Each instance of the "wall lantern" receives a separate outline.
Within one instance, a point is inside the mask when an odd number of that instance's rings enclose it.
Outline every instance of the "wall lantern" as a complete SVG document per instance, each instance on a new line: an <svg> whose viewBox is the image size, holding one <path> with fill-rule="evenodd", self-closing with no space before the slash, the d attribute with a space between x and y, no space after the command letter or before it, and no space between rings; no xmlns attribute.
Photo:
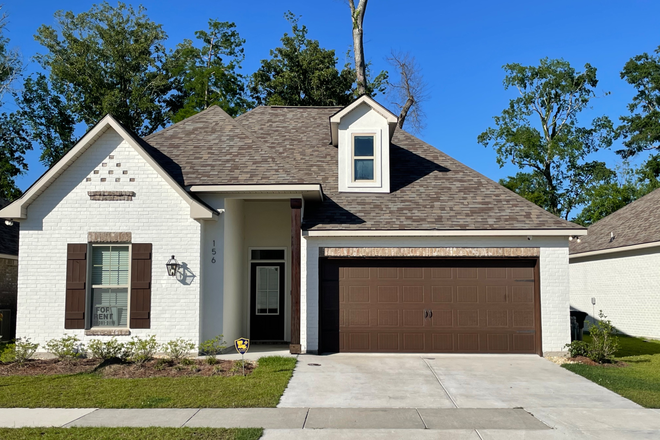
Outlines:
<svg viewBox="0 0 660 440"><path fill-rule="evenodd" d="M577 243L581 243L581 238L578 236L569 236L569 241L574 241L574 239Z"/></svg>
<svg viewBox="0 0 660 440"><path fill-rule="evenodd" d="M167 270L167 272L169 276L175 276L180 266L174 255L172 255L171 260L170 258L166 264Z"/></svg>

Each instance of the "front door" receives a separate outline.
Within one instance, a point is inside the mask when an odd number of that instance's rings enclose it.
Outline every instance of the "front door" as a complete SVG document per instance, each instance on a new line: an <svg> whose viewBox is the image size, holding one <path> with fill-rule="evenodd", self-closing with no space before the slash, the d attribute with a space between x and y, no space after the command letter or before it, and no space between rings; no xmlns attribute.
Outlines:
<svg viewBox="0 0 660 440"><path fill-rule="evenodd" d="M252 262L251 270L250 333L251 340L270 341L284 341L284 290L285 282L284 263Z"/></svg>

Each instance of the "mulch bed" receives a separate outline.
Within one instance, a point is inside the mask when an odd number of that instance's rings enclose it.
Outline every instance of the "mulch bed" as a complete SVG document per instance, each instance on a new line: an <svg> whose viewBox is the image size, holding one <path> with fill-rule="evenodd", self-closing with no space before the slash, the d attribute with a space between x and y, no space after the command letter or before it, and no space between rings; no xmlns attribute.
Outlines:
<svg viewBox="0 0 660 440"><path fill-rule="evenodd" d="M578 356L573 358L569 358L569 360L578 363L591 366L597 366L609 368L618 368L625 367L629 364L621 361L615 361L602 363L598 363L586 357L582 356Z"/></svg>
<svg viewBox="0 0 660 440"><path fill-rule="evenodd" d="M155 359L139 365L114 359L103 362L97 359L79 359L71 361L60 361L56 359L37 359L27 361L21 366L17 364L0 364L0 376L68 375L83 373L97 373L106 378L137 378L160 377L225 376L243 375L243 370L239 361L219 360L213 365L208 364L204 359L191 359L177 362L164 359ZM245 361L245 374L248 375L257 367L255 362Z"/></svg>

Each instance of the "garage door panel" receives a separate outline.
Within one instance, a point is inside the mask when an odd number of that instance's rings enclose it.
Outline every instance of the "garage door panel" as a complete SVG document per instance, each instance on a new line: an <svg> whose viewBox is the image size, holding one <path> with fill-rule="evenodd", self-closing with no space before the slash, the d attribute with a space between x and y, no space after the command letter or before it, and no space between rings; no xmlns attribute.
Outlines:
<svg viewBox="0 0 660 440"><path fill-rule="evenodd" d="M335 266L332 270L322 270L321 289L321 350L328 351L367 352L427 352L536 353L540 351L540 316L534 260L446 260L347 259L343 260L323 260L322 266Z"/></svg>

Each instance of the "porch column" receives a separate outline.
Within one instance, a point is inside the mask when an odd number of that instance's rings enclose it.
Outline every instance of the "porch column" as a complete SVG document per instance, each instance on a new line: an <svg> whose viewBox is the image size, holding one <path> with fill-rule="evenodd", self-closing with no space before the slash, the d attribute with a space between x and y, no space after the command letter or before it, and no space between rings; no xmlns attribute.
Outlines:
<svg viewBox="0 0 660 440"><path fill-rule="evenodd" d="M301 215L302 199L290 199L291 213L291 330L290 353L297 354L301 354L300 335L300 306L301 284Z"/></svg>

